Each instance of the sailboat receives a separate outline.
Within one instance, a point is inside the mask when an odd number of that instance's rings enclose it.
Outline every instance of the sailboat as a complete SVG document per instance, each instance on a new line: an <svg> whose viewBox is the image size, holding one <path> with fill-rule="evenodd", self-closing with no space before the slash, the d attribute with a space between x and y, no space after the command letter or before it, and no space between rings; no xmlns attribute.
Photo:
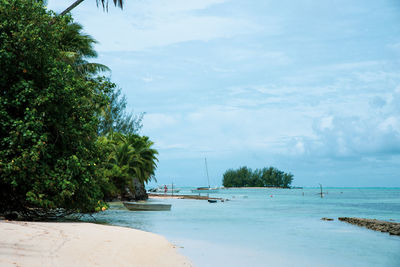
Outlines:
<svg viewBox="0 0 400 267"><path fill-rule="evenodd" d="M199 193L197 194L206 193L217 193L219 192L219 188L216 187L212 188L210 186L209 176L208 172L207 161L205 157L205 164L206 172L208 183L208 187L200 187L190 190L194 193Z"/></svg>

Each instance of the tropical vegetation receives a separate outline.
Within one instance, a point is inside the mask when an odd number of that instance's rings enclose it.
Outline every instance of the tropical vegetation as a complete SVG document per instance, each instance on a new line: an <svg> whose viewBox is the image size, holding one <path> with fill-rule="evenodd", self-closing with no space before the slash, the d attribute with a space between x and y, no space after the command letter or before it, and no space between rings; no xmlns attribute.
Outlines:
<svg viewBox="0 0 400 267"><path fill-rule="evenodd" d="M145 194L137 195L135 190L154 177L157 159L157 151L152 148L153 144L148 137L138 135L143 115L135 116L126 111L126 99L122 96L119 88L107 78L98 75L109 68L101 64L88 61L97 56L93 48L94 39L82 33L82 27L73 21L71 15L58 16L45 8L43 1L25 0L0 0L0 143L0 214L7 215L13 213L28 219L56 218L74 213L88 213L103 210L107 207L105 200L111 198L146 198Z"/></svg>
<svg viewBox="0 0 400 267"><path fill-rule="evenodd" d="M85 0L77 0L74 2L62 12L61 11L60 16L62 16L68 13L75 8ZM96 0L96 4L99 5L99 1L100 2L104 10L108 10L108 5L109 1L107 0ZM114 5L117 6L122 9L124 4L124 1L122 0L113 0Z"/></svg>
<svg viewBox="0 0 400 267"><path fill-rule="evenodd" d="M148 137L135 134L130 134L124 135L120 133L116 133L110 138L102 137L100 141L106 150L106 157L101 167L104 174L107 179L103 189L105 199L125 198L142 199L143 195L144 185L149 179L153 178L156 167L157 157L157 151L152 148L153 142L150 141Z"/></svg>
<svg viewBox="0 0 400 267"><path fill-rule="evenodd" d="M272 167L253 170L247 167L241 167L236 170L230 169L226 171L223 175L223 185L226 187L274 187L289 188L293 180L293 174L281 171L276 168Z"/></svg>

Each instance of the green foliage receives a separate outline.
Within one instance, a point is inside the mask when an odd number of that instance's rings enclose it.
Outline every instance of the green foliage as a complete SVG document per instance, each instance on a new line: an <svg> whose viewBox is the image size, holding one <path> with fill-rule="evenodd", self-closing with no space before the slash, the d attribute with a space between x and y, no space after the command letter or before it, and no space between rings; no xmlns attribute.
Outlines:
<svg viewBox="0 0 400 267"><path fill-rule="evenodd" d="M0 122L0 203L0 213L18 211L27 216L47 215L56 210L54 214L78 212L90 212L97 211L102 207L101 174L96 166L100 163L101 148L96 140L99 120L100 109L106 102L101 84L97 81L79 76L73 66L63 59L63 52L60 48L64 33L70 22L70 17L56 17L45 9L42 3L34 0L0 0Z"/></svg>
<svg viewBox="0 0 400 267"><path fill-rule="evenodd" d="M288 188L293 180L293 175L289 173L284 173L284 172L272 167L269 168L257 169L254 171L246 167L242 167L237 170L233 170L231 169L226 171L223 176L223 185L226 187L279 187Z"/></svg>
<svg viewBox="0 0 400 267"><path fill-rule="evenodd" d="M114 133L110 138L102 137L99 140L105 150L107 157L103 164L103 173L106 181L103 185L103 191L106 198L114 198L127 196L131 192L135 191L134 182L135 178L140 184L146 183L154 178L154 173L156 168L157 156L158 152L152 148L153 142L150 141L148 137L134 134L124 135L120 133Z"/></svg>
<svg viewBox="0 0 400 267"><path fill-rule="evenodd" d="M136 135L141 127L142 115L134 116L126 111L126 98L121 96L121 91L108 79L100 77L93 78L93 74L102 69L102 65L86 62L87 58L95 57L96 53L93 49L94 40L90 36L82 34L82 27L72 21L70 16L56 16L44 8L42 1L28 0L0 0L0 121L0 204L0 215L15 211L27 218L42 218L57 217L76 212L82 213L100 211L104 206L103 197L112 198L133 192L137 184L141 185L154 178L158 152L152 148L153 144L148 137Z"/></svg>
<svg viewBox="0 0 400 267"><path fill-rule="evenodd" d="M108 104L102 108L102 110L99 127L99 134L104 136L105 135L109 135L114 132L118 132L127 135L133 134L133 135L138 133L142 127L143 114L135 115L126 111L127 101L125 96L121 96L121 89L117 88L116 84L111 82L107 79L103 79L102 82L103 90L108 98Z"/></svg>
<svg viewBox="0 0 400 267"><path fill-rule="evenodd" d="M102 64L96 63L91 63L87 61L87 58L92 58L97 57L97 52L94 50L93 45L98 42L89 35L82 33L82 27L80 24L72 22L68 23L61 33L60 48L62 50L61 55L63 60L68 63L74 68L78 75L89 75L104 71L109 71L108 67Z"/></svg>

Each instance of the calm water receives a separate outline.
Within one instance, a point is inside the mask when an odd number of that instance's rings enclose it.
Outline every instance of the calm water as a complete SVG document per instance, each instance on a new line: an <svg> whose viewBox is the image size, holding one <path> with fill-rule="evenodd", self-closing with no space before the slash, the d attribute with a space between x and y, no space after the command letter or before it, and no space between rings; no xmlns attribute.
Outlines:
<svg viewBox="0 0 400 267"><path fill-rule="evenodd" d="M97 220L111 224L131 227L160 234L179 247L181 253L189 257L196 266L396 266L400 266L400 237L365 229L338 221L337 218L342 216L371 218L400 221L400 189L364 188L359 189L329 188L323 190L328 193L322 199L317 195L319 188L309 189L230 189L220 190L219 194L213 195L231 200L212 204L201 200L177 200L171 199L153 201L173 204L170 212L131 212L124 210L109 210L95 216ZM321 221L322 217L334 217L335 221Z"/></svg>

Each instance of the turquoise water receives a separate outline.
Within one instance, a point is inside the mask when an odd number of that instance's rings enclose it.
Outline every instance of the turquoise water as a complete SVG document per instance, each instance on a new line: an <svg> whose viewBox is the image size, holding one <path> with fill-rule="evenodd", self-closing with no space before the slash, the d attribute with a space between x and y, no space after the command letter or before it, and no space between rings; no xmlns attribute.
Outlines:
<svg viewBox="0 0 400 267"><path fill-rule="evenodd" d="M224 189L214 196L230 199L228 201L215 203L199 200L191 200L169 199L152 201L172 204L172 210L168 212L132 212L124 210L109 210L95 216L96 220L113 224L135 228L160 234L179 247L181 253L189 257L196 266L400 266L400 237L373 231L338 221L337 218L342 216L353 217L373 218L400 222L400 189L370 188L351 189L347 188L328 188L323 190L327 193L323 199L318 196L319 188L304 189ZM334 221L321 221L322 217L334 218Z"/></svg>

